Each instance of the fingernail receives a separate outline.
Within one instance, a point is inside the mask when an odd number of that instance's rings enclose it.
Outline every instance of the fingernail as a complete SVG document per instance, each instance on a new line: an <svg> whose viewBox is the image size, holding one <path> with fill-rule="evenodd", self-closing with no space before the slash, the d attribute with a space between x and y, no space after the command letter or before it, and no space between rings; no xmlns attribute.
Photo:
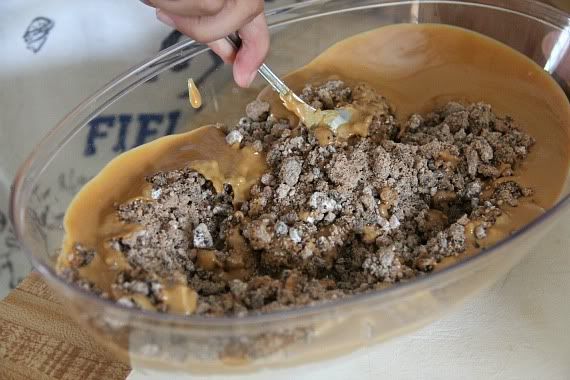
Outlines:
<svg viewBox="0 0 570 380"><path fill-rule="evenodd" d="M165 13L162 10L158 9L156 11L156 16L158 20L171 27L174 28L176 27L174 21Z"/></svg>

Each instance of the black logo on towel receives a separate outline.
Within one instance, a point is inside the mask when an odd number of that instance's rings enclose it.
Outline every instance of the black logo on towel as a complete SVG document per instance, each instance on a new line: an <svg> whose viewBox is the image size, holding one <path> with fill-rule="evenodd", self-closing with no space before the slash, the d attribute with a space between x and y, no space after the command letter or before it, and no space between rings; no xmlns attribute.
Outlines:
<svg viewBox="0 0 570 380"><path fill-rule="evenodd" d="M23 38L26 44L27 48L35 53L39 52L45 43L47 39L49 33L56 23L48 18L44 17L35 17L32 21L24 33Z"/></svg>

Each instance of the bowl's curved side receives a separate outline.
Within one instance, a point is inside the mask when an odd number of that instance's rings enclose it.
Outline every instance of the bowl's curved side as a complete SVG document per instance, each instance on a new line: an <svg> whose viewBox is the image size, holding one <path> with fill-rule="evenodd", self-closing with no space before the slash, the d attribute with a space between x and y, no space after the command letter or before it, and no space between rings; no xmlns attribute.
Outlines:
<svg viewBox="0 0 570 380"><path fill-rule="evenodd" d="M182 317L127 309L67 284L56 275L44 235L53 233L53 239L62 238L62 230L47 231L35 222L33 193L50 176L46 171L77 137L91 119L158 74L163 75L170 68L200 55L207 49L191 41L183 41L119 77L76 108L42 141L19 170L12 188L11 201L11 216L17 235L34 264L59 294L65 296L78 319L106 343L153 366L164 365L194 370L219 371L225 368L219 364L243 364L245 369L291 365L338 355L364 345L374 343L419 327L457 305L469 295L492 283L517 263L549 228L570 211L570 196L566 195L555 207L508 239L472 258L427 277L397 287L306 308L237 319L227 318ZM548 30L561 30L568 25L568 18L553 9L531 1L481 0L469 2L445 1L335 1L310 1L272 11L269 17L275 41L286 40L288 30L313 23L313 31L319 25L351 15L360 21L354 28L326 37L334 41L356 32L385 24L401 22L422 22L432 7L476 7L483 16L487 12L503 12L535 22ZM418 3L424 13L419 12Z"/></svg>

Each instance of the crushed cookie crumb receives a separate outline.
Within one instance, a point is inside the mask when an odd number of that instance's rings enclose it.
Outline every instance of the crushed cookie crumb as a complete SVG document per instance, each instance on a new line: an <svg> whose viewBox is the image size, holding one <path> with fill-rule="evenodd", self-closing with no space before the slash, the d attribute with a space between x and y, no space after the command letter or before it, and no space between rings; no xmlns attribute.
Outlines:
<svg viewBox="0 0 570 380"><path fill-rule="evenodd" d="M189 168L156 173L146 180L152 186L151 199L136 199L117 206L119 220L140 226L135 232L114 239L110 242L127 260L129 268L117 278L115 288L121 296L115 302L128 307L139 307L136 296L144 296L159 310L165 312L163 280L182 280L199 294L195 313L209 316L230 315L238 316L302 306L372 290L382 285L406 281L435 269L444 258L462 255L469 247L468 226L472 226L477 245L485 238L506 205L516 207L521 198L532 196L532 190L508 178L528 155L535 140L520 130L511 118L498 118L488 103L464 104L451 102L427 115L414 114L407 120L398 121L386 100L367 85L349 87L341 81L330 81L321 85L307 85L300 94L308 104L320 109L328 109L373 98L379 105L369 129L369 137L353 137L347 141L335 139L323 147L303 124L295 125L270 115L269 103L257 100L247 106L246 115L233 126L225 128L227 144L251 147L265 154L268 170L250 190L250 199L235 206L231 186L227 185L219 193L204 176ZM71 268L64 274L68 280L89 288L76 271L91 261L96 253L77 244L70 256Z"/></svg>

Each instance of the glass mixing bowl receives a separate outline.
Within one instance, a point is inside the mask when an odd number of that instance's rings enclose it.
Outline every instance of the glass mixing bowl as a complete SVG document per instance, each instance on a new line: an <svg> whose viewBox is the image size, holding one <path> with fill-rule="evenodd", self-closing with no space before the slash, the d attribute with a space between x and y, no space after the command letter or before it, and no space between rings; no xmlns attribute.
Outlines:
<svg viewBox="0 0 570 380"><path fill-rule="evenodd" d="M239 89L233 83L230 68L221 64L205 46L188 40L181 42L114 80L76 108L43 140L20 169L13 187L11 211L16 232L36 268L69 307L69 312L105 345L147 366L205 372L218 372L289 366L334 357L415 329L439 317L474 293L493 283L517 263L553 224L561 222L570 215L570 197L567 185L558 204L532 223L498 244L476 256L426 277L384 290L300 309L241 318L221 318L187 317L127 309L67 284L56 276L54 268L63 236L62 217L72 198L86 181L100 171L105 164L122 152L166 134L178 133L212 121L235 122L264 84L258 79L250 90ZM553 8L528 0L418 1L338 0L302 2L268 12L273 47L267 61L277 73L284 74L305 64L333 43L358 33L384 25L407 22L419 23L434 22L460 26L492 37L520 51L550 72L563 87L570 78L569 60L564 58L570 43L569 16ZM198 111L189 108L185 90L189 76L197 82L203 95L204 106ZM554 43L542 46L541 42L548 34Z"/></svg>

